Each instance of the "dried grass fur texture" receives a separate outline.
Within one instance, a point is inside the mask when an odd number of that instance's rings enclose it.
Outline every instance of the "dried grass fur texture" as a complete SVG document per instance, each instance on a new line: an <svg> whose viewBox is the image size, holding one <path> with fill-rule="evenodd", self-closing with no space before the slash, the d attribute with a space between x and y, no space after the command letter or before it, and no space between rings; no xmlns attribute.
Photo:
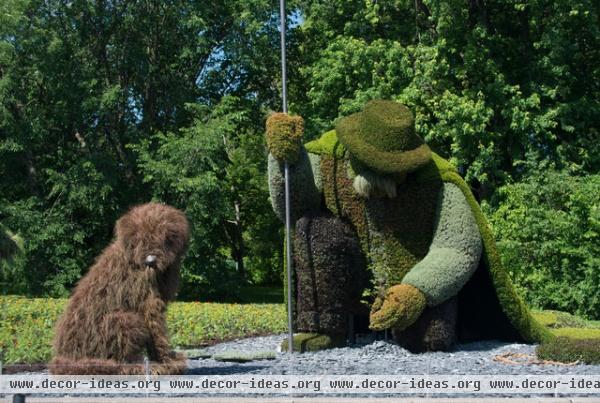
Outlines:
<svg viewBox="0 0 600 403"><path fill-rule="evenodd" d="M142 374L146 371L142 360L146 354L151 362L151 372L157 374L181 374L186 368L185 357L170 350L165 319L166 304L174 298L179 284L179 266L188 244L190 233L188 221L182 212L172 207L156 203L149 203L135 207L117 221L115 228L115 240L102 253L76 287L62 316L58 321L54 343L54 357L49 367L53 374Z"/></svg>

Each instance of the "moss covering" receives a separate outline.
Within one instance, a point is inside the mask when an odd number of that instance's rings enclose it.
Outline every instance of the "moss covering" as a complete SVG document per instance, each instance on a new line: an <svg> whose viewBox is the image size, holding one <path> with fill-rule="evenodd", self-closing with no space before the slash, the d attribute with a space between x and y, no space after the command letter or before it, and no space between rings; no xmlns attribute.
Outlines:
<svg viewBox="0 0 600 403"><path fill-rule="evenodd" d="M552 310L545 311L533 311L532 314L539 323L544 326L553 329L569 327L570 328L582 328L591 327L590 323L582 319L565 312Z"/></svg>
<svg viewBox="0 0 600 403"><path fill-rule="evenodd" d="M489 273L495 292L503 311L523 339L528 342L541 342L549 340L553 337L549 331L534 319L525 304L516 292L505 269L502 265L495 243L493 235L482 212L469 187L452 166L440 157L433 153L433 160L444 182L449 182L455 184L461 189L471 208L480 231L483 243L483 252L482 260Z"/></svg>
<svg viewBox="0 0 600 403"><path fill-rule="evenodd" d="M413 225L405 229L404 235L418 253L413 253L412 261L415 265L427 252L433 236L434 214L429 223L423 211L429 208L427 204L432 202L434 212L436 207L437 195L442 183L452 183L461 190L474 216L482 240L483 250L480 265L461 293L465 294L461 307L465 309L466 322L461 325L465 329L461 333L466 338L494 337L514 340L519 338L528 342L540 342L552 339L552 334L532 317L527 307L517 294L500 260L492 234L478 204L468 186L453 167L444 159L433 153L429 162L406 178L406 182L399 187L398 196L409 193L403 191L413 184L423 190L423 198L419 201L415 195L406 201L410 213L405 218L409 224L404 224L401 219L402 209L386 200L365 201L354 194L351 180L348 176L348 158L322 153L321 158L321 171L323 178L323 191L327 208L337 216L348 219L356 230L378 285L399 283L398 278L393 278L393 272L401 279L405 273L389 263L405 261L412 255L403 252L394 237L402 236L401 232L393 230L395 225ZM381 223L394 232L386 234L383 230L373 226L373 216L382 212L393 213L381 218ZM478 326L489 327L489 333L473 334L472 329ZM322 143L337 144L330 131L327 140ZM394 267L393 271L386 271L390 267Z"/></svg>
<svg viewBox="0 0 600 403"><path fill-rule="evenodd" d="M332 130L325 133L319 138L305 144L305 147L308 152L313 154L320 155L334 156L336 158L343 158L345 154L346 149L338 139L335 130Z"/></svg>
<svg viewBox="0 0 600 403"><path fill-rule="evenodd" d="M306 332L347 335L349 315L360 312L362 307L360 303L361 293L367 282L366 265L356 234L350 225L333 216L306 216L297 221L294 239L294 263L296 279L297 302L296 300L297 331Z"/></svg>
<svg viewBox="0 0 600 403"><path fill-rule="evenodd" d="M321 186L321 175L319 171L320 165L320 156L309 156L306 151L302 148L298 157L296 164L289 166L290 192L290 204L292 221L296 220L308 211L316 211L320 209L321 205L321 189L317 186ZM281 221L285 221L285 187L284 166L283 162L277 161L273 155L269 154L268 159L268 171L269 189L272 206L276 214Z"/></svg>
<svg viewBox="0 0 600 403"><path fill-rule="evenodd" d="M257 351L253 352L233 351L225 351L214 355L213 354L212 358L217 361L228 362L233 362L242 363L263 360L272 360L276 358L275 352L271 351Z"/></svg>
<svg viewBox="0 0 600 403"><path fill-rule="evenodd" d="M298 352L303 352L318 351L326 349L345 346L346 342L345 337L341 336L334 336L312 333L301 333L293 335L293 351ZM286 338L281 345L282 351L288 351L288 341Z"/></svg>
<svg viewBox="0 0 600 403"><path fill-rule="evenodd" d="M432 180L420 182L415 181L413 177L408 176L405 181L397 186L397 196L393 198L382 197L370 198L365 201L368 235L370 239L370 248L368 252L370 259L370 268L373 273L375 291L383 290L400 283L408 272L428 254L433 237L438 195L442 186L441 181Z"/></svg>
<svg viewBox="0 0 600 403"><path fill-rule="evenodd" d="M426 296L428 305L433 306L437 305L457 294L462 289L478 266L482 249L481 237L470 207L461 191L456 185L449 183L444 185L439 197L434 236L427 255L410 270L401 281L406 284L410 284L423 292Z"/></svg>
<svg viewBox="0 0 600 403"><path fill-rule="evenodd" d="M542 359L569 363L576 362L588 364L600 364L600 338L582 339L576 339L568 337L558 337L537 347L536 351L538 358Z"/></svg>
<svg viewBox="0 0 600 403"><path fill-rule="evenodd" d="M555 336L560 337L567 337L573 339L590 339L594 338L600 340L600 329L589 328L562 327L564 328L551 329L551 331Z"/></svg>
<svg viewBox="0 0 600 403"><path fill-rule="evenodd" d="M369 240L366 213L365 200L356 195L353 189L352 181L346 174L348 167L348 161L344 158L334 158L331 156L321 155L321 173L323 180L323 193L327 209L335 215L350 222L359 238L363 252L369 250Z"/></svg>
<svg viewBox="0 0 600 403"><path fill-rule="evenodd" d="M266 138L267 146L271 154L279 161L286 161L291 164L297 161L300 151L301 141L304 131L304 121L302 117L298 116L292 116L285 113L274 113L267 118L266 127Z"/></svg>
<svg viewBox="0 0 600 403"><path fill-rule="evenodd" d="M454 297L434 307L427 307L415 323L409 327L403 330L396 328L392 328L392 334L397 342L405 348L414 353L419 353L429 351L448 351L452 349L457 337L456 331L457 317L457 298Z"/></svg>
<svg viewBox="0 0 600 403"><path fill-rule="evenodd" d="M425 296L419 289L407 284L400 284L391 287L387 290L384 298L378 298L375 302L372 307L370 318L370 328L376 330L381 330L388 329L393 327L399 330L402 330L413 324L423 312L426 305L426 300Z"/></svg>
<svg viewBox="0 0 600 403"><path fill-rule="evenodd" d="M175 349L176 352L183 354L188 358L186 359L205 359L210 358L214 355L213 354L204 349Z"/></svg>
<svg viewBox="0 0 600 403"><path fill-rule="evenodd" d="M340 140L351 153L355 157L375 171L384 174L413 172L418 169L429 161L431 156L431 150L415 132L413 115L407 107L396 102L385 100L373 100L368 103L362 111L346 117L340 120L336 127L336 132Z"/></svg>

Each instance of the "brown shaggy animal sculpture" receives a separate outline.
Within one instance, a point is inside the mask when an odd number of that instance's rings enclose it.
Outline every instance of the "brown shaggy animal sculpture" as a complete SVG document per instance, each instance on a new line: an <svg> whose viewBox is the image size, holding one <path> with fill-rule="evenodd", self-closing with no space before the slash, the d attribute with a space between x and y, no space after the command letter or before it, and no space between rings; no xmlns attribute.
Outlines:
<svg viewBox="0 0 600 403"><path fill-rule="evenodd" d="M189 225L184 213L172 207L154 202L134 207L117 221L115 228L115 240L103 252L75 288L65 312L58 321L54 343L54 358L48 367L53 374L113 374L136 375L145 373L143 361L145 353L151 361L150 369L153 374L182 374L186 367L185 357L171 351L168 341L165 314L167 302L174 299L179 284L179 267L189 241Z"/></svg>

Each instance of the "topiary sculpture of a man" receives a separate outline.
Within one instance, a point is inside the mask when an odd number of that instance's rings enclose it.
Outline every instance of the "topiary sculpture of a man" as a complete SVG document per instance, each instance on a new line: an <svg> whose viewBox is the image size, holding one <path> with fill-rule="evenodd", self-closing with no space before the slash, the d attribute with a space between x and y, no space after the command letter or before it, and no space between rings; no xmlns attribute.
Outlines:
<svg viewBox="0 0 600 403"><path fill-rule="evenodd" d="M344 344L354 322L366 317L372 330L390 329L395 340L413 352L450 350L455 342L482 339L541 341L550 337L548 331L537 323L517 295L499 260L492 235L471 191L454 167L432 151L415 132L413 115L406 106L387 100L375 100L367 103L363 110L339 120L334 130L325 133L317 140L302 145L303 121L301 117L279 113L271 115L267 122L268 169L271 201L276 214L282 219L285 213L283 161L290 163L291 212L294 224L294 298L297 333L293 342L302 350L313 350Z"/></svg>

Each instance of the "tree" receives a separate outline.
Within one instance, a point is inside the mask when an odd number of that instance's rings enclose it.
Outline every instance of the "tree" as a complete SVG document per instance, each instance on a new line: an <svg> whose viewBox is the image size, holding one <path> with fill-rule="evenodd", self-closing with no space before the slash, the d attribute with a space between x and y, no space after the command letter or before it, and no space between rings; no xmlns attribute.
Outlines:
<svg viewBox="0 0 600 403"><path fill-rule="evenodd" d="M185 1L150 1L141 3L116 0L66 2L57 0L10 0L1 4L0 49L0 171L4 180L0 183L0 215L5 223L24 239L27 293L64 296L111 237L113 222L131 205L149 200L155 193L146 183L137 159L136 147L162 133L175 133L194 124L195 108L186 108L189 103L211 108L227 95L233 95L248 102L238 104L249 112L254 127L263 126L264 108L275 103L277 89L272 80L278 70L276 45L277 37L275 11L269 1L257 0L215 2ZM229 232L241 246L240 232L235 224ZM165 201L175 198L165 192ZM237 251L239 263L244 251ZM250 228L255 221L248 218Z"/></svg>
<svg viewBox="0 0 600 403"><path fill-rule="evenodd" d="M525 2L517 1L374 1L329 1L307 1L300 4L305 20L298 33L303 51L300 57L307 63L298 69L298 78L291 84L293 107L312 121L309 130L316 134L330 127L337 117L356 111L370 99L380 97L397 99L410 105L416 112L417 131L441 154L450 158L464 173L481 198L489 198L495 189L510 179L518 179L527 175L527 159L537 163L548 160L554 162L558 168L568 167L582 173L596 172L600 167L600 147L597 142L600 119L600 24L600 4L586 0L571 2L544 0Z"/></svg>
<svg viewBox="0 0 600 403"><path fill-rule="evenodd" d="M256 244L281 240L277 231L266 239L256 239L253 234L265 235L265 227L272 229L272 220L256 222L257 218L270 215L270 205L266 189L265 164L262 133L257 133L251 129L252 123L237 99L226 96L218 106L212 109L195 105L188 106L195 116L192 125L177 132L158 133L150 140L145 140L133 148L139 156L138 163L146 185L150 188L154 198L184 208L194 226L191 254L183 268L183 275L186 282L184 293L188 297L204 293L213 296L234 295L240 284L250 276L245 267L246 250L259 251ZM261 256L268 259L274 256L272 248L268 253L262 251ZM230 262L235 265L235 271L227 269ZM277 269L271 265L268 269Z"/></svg>

